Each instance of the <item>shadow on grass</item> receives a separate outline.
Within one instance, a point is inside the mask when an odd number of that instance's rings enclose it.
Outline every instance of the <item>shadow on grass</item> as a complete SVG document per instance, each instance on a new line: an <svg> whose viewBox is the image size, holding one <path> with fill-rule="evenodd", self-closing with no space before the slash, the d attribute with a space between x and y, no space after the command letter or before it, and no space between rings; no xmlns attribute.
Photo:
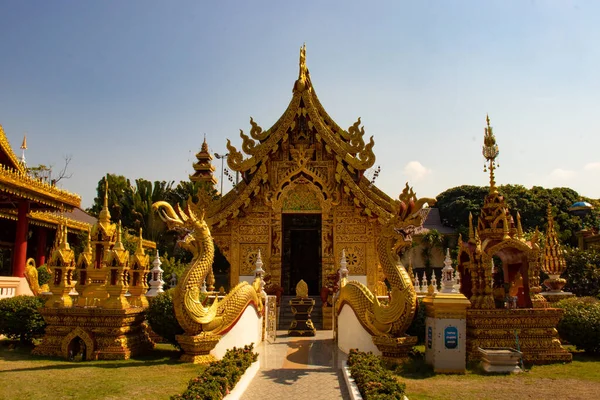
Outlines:
<svg viewBox="0 0 600 400"><path fill-rule="evenodd" d="M402 363L396 364L395 363L387 364L386 367L391 370L397 375L405 378L416 379L426 379L434 376L433 367L425 363L424 354L417 349L410 354L410 358Z"/></svg>
<svg viewBox="0 0 600 400"><path fill-rule="evenodd" d="M41 370L66 370L70 369L91 367L102 368L123 368L144 367L156 365L167 365L182 364L179 360L180 352L171 346L163 345L159 345L155 348L146 354L136 356L126 360L103 360L78 362L68 361L61 358L32 355L31 352L35 347L34 345L24 345L14 341L4 340L0 342L0 361L12 362L17 361L45 361L54 363L50 365L36 366L6 370L3 372L17 372Z"/></svg>

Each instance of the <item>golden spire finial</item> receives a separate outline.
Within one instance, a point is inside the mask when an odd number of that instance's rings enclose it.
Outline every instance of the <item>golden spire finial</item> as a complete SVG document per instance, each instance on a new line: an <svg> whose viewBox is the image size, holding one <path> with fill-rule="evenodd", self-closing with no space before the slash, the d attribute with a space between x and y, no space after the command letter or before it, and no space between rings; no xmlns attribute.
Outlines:
<svg viewBox="0 0 600 400"><path fill-rule="evenodd" d="M489 115L486 115L487 128L485 128L484 139L484 144L482 152L485 158L488 165L484 166L484 172L486 172L489 167L490 177L490 194L494 194L498 193L497 189L494 175L494 171L498 166L496 163L496 159L499 154L499 151L493 131L492 127L490 126L490 122Z"/></svg>
<svg viewBox="0 0 600 400"><path fill-rule="evenodd" d="M138 246L135 253L137 255L145 255L143 244L142 229L140 226L139 231L139 235Z"/></svg>
<svg viewBox="0 0 600 400"><path fill-rule="evenodd" d="M518 239L522 240L524 239L521 221L520 213L518 211L516 215L517 219L517 235Z"/></svg>
<svg viewBox="0 0 600 400"><path fill-rule="evenodd" d="M69 250L70 248L67 238L68 233L68 229L66 225L65 226L63 221L63 228L61 234L60 232L61 237L59 243L59 248L62 250Z"/></svg>
<svg viewBox="0 0 600 400"><path fill-rule="evenodd" d="M472 221L473 217L471 211L469 214L469 227L468 238L470 242L474 237L473 223Z"/></svg>
<svg viewBox="0 0 600 400"><path fill-rule="evenodd" d="M99 215L99 221L102 222L106 223L110 223L111 215L108 206L108 174L105 178L105 191L103 203L103 207Z"/></svg>
<svg viewBox="0 0 600 400"><path fill-rule="evenodd" d="M117 234L116 241L113 248L116 249L121 250L125 250L124 246L122 242L122 227L120 219L117 225Z"/></svg>
<svg viewBox="0 0 600 400"><path fill-rule="evenodd" d="M301 48L300 48L299 69L299 79L302 79L301 80L306 78L307 71L306 62L306 45L305 42Z"/></svg>
<svg viewBox="0 0 600 400"><path fill-rule="evenodd" d="M25 133L23 139L20 149L25 150L27 149L27 142L26 135Z"/></svg>
<svg viewBox="0 0 600 400"><path fill-rule="evenodd" d="M508 210L504 210L503 213L503 239L509 239L510 237L510 233L508 225L508 219L506 214Z"/></svg>

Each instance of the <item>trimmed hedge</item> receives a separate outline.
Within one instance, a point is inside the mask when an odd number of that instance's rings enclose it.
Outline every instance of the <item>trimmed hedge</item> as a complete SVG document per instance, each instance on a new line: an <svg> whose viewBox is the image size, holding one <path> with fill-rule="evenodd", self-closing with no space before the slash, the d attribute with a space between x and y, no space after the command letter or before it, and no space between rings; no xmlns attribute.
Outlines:
<svg viewBox="0 0 600 400"><path fill-rule="evenodd" d="M570 343L580 349L584 350L588 353L595 353L600 354L600 301L592 297L582 297L566 299L556 303L556 307L564 309L564 314L557 327L560 336Z"/></svg>
<svg viewBox="0 0 600 400"><path fill-rule="evenodd" d="M349 353L347 362L350 369L351 375L355 380L361 395L364 400L402 400L405 394L405 384L398 382L392 372L385 368L380 357L372 354L371 352L367 353L361 352L356 349L351 349Z"/></svg>
<svg viewBox="0 0 600 400"><path fill-rule="evenodd" d="M49 283L50 280L52 276L51 275L45 263L37 268L38 276L38 282L39 286Z"/></svg>
<svg viewBox="0 0 600 400"><path fill-rule="evenodd" d="M212 363L197 377L190 380L188 387L183 394L172 396L170 400L194 400L198 399L207 400L220 400L234 388L240 378L251 364L257 360L258 354L253 352L253 344L240 348L234 348L227 351L223 359Z"/></svg>
<svg viewBox="0 0 600 400"><path fill-rule="evenodd" d="M170 289L149 300L150 300L148 309L146 315L147 320L153 332L154 332L168 342L178 348L180 347L176 340L176 335L180 335L184 333L184 331L181 327L176 318L174 310L172 297L173 293L173 289Z"/></svg>
<svg viewBox="0 0 600 400"><path fill-rule="evenodd" d="M18 339L23 343L31 343L35 336L43 334L46 324L38 309L44 305L44 301L40 297L22 295L9 298L0 299L0 334L4 335L12 339Z"/></svg>

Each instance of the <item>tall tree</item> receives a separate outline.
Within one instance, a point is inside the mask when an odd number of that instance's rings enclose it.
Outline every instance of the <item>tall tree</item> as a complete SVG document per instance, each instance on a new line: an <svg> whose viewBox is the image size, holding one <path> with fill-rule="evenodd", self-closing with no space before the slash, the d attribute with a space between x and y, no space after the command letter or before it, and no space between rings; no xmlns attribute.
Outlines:
<svg viewBox="0 0 600 400"><path fill-rule="evenodd" d="M105 183L108 179L108 207L113 221L118 221L124 219L126 212L124 213L122 208L123 198L131 194L132 189L130 181L125 177L121 175L112 174L108 174L101 178L97 186L97 195L91 208L86 211L90 212L93 215L98 216L103 206L105 194Z"/></svg>
<svg viewBox="0 0 600 400"><path fill-rule="evenodd" d="M578 217L570 214L567 209L575 202L583 200L600 206L600 202L580 196L577 192L569 188L558 188L548 189L536 186L528 189L521 185L501 185L498 190L504 195L510 210L514 216L519 211L524 231L530 231L538 227L541 231L545 230L547 222L546 210L548 202L552 205L555 222L558 228L559 238L563 244L576 245L575 233L581 228L582 224L597 227L600 220L600 208L596 207L583 221ZM489 187L469 186L460 186L443 191L437 198L437 203L443 223L462 231L466 230L469 211L476 217L479 213L485 196L489 192Z"/></svg>

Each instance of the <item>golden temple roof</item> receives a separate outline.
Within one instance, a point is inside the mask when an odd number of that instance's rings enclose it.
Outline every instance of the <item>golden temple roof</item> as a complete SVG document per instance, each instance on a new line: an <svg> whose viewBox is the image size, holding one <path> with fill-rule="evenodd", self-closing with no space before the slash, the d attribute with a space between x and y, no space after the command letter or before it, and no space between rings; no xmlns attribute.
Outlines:
<svg viewBox="0 0 600 400"><path fill-rule="evenodd" d="M16 157L7 139L2 126L0 126L0 170L0 191L26 199L45 207L60 209L70 209L80 206L81 200L80 196L58 188L40 179L34 178L29 175L26 168Z"/></svg>
<svg viewBox="0 0 600 400"><path fill-rule="evenodd" d="M264 130L250 117L251 128L249 134L239 131L242 141L241 152L227 139L228 156L227 161L229 169L241 173L242 180L235 188L210 206L206 215L209 224L225 224L228 218L235 218L243 208L248 206L252 197L260 195L270 197L264 186L277 184L269 181L267 164L278 150L286 147L297 164L283 173L279 183L284 185L300 172L322 188L323 195L335 202L334 196L339 196L339 188L352 197L354 204L362 209L368 215L376 218L387 219L394 213L396 200L392 199L364 176L365 171L373 166L376 158L373 152L374 142L372 135L365 144L365 131L361 124L360 118L346 130L337 125L321 105L311 81L310 73L306 65L306 46L300 48L299 75L294 84L292 98L287 108L271 128ZM310 163L315 145L322 149L336 162L335 179L329 179ZM284 187L271 187L272 192L280 194ZM293 137L296 146L290 144Z"/></svg>
<svg viewBox="0 0 600 400"><path fill-rule="evenodd" d="M211 163L212 157L209 151L207 143L205 137L200 151L196 154L197 162L193 164L194 172L193 174L189 176L189 179L194 182L206 182L214 186L217 182L213 174L215 167Z"/></svg>

